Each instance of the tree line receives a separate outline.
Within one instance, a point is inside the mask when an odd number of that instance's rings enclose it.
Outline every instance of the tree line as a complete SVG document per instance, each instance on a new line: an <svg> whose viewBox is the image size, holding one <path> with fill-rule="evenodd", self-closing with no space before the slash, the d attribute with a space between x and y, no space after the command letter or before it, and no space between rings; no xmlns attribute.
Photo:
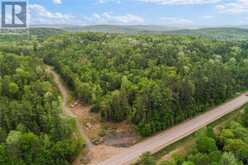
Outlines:
<svg viewBox="0 0 248 165"><path fill-rule="evenodd" d="M174 155L172 159L168 161L161 161L158 163L154 156L148 153L144 154L141 158L138 164L143 165L157 165L155 164L164 165L224 165L248 165L248 124L247 120L248 116L248 108L246 105L245 112L241 114L243 116L224 125L225 126L219 130L214 130L211 127L205 128L198 132L195 138L196 142L191 148L189 152L185 155L180 154Z"/></svg>
<svg viewBox="0 0 248 165"><path fill-rule="evenodd" d="M167 128L207 110L209 108L223 102L237 93L247 88L248 82L248 70L247 43L209 40L204 38L185 36L157 35L136 35L93 33L74 33L61 35L49 38L37 50L37 54L41 55L46 63L54 66L67 84L74 92L77 97L88 103L93 105L92 111L100 113L103 119L110 121L117 122L127 120L136 127L138 132L143 136L147 136Z"/></svg>
<svg viewBox="0 0 248 165"><path fill-rule="evenodd" d="M72 162L83 146L83 141L75 135L76 129L74 120L61 115L61 98L51 78L46 71L44 65L40 59L27 56L22 56L4 52L0 52L0 57L0 164L3 165L57 165L67 165Z"/></svg>

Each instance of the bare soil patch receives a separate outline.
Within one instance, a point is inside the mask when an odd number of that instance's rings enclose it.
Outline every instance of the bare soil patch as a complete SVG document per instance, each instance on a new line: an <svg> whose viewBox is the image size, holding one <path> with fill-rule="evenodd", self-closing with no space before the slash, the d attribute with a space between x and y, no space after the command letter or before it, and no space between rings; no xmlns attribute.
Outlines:
<svg viewBox="0 0 248 165"><path fill-rule="evenodd" d="M92 143L96 145L103 144L110 146L123 147L128 147L138 142L140 138L135 132L135 131L127 122L117 123L106 122L102 122L100 117L99 114L93 113L90 112L90 107L82 104L78 105L72 109L73 113L78 117L84 129L85 134L88 136Z"/></svg>
<svg viewBox="0 0 248 165"><path fill-rule="evenodd" d="M102 122L100 118L99 114L93 113L90 112L91 107L80 102L79 101L73 102L71 106L68 106L69 99L71 98L68 90L64 84L63 85L61 78L51 67L47 67L47 72L53 76L55 84L57 85L58 89L63 97L63 109L65 114L72 117L76 119L77 126L79 130L81 135L85 140L87 147L87 149L82 150L81 154L77 157L73 163L73 165L89 164L96 164L103 160L107 159L125 149L124 148L111 146L110 145L120 146L129 144L130 146L135 140L136 136L133 129L127 123L123 122L124 123L117 124Z"/></svg>
<svg viewBox="0 0 248 165"><path fill-rule="evenodd" d="M119 147L129 147L135 144L140 141L141 138L129 124L125 122L121 122L123 123L109 123L105 124L108 125L105 127L109 128L106 133L104 137L104 144Z"/></svg>
<svg viewBox="0 0 248 165"><path fill-rule="evenodd" d="M100 162L109 158L125 150L125 148L116 147L104 145L97 145L99 146L95 146L93 149L92 148L89 152L87 156L91 161L87 164L92 165L96 165Z"/></svg>
<svg viewBox="0 0 248 165"><path fill-rule="evenodd" d="M83 129L85 134L94 145L94 146L90 147L86 152L82 153L80 158L76 160L73 164L76 165L88 164L92 165L96 165L100 162L109 158L116 154L117 154L126 149L123 147L128 147L138 142L139 138L134 129L126 122L118 123L102 122L99 114L89 112L91 107L80 103L72 109L73 114L76 115Z"/></svg>

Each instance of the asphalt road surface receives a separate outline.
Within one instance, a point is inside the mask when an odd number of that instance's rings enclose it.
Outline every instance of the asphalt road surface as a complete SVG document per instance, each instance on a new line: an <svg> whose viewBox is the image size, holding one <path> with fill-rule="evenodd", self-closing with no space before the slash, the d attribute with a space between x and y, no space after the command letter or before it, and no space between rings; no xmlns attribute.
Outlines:
<svg viewBox="0 0 248 165"><path fill-rule="evenodd" d="M241 107L246 103L248 103L248 97L244 94L228 102L209 111L190 120L184 122L172 128L162 132L141 142L114 156L98 164L101 165L127 165L132 163L138 159L143 153L148 152L154 153L173 143L186 137L200 129L217 120L229 113L232 112Z"/></svg>

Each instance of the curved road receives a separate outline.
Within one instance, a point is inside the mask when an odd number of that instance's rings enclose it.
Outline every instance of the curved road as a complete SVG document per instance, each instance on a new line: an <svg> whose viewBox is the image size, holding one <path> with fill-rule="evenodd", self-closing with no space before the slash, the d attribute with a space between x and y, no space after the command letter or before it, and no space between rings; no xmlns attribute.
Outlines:
<svg viewBox="0 0 248 165"><path fill-rule="evenodd" d="M69 116L76 119L76 125L80 133L80 134L83 138L86 144L86 145L89 149L93 147L94 146L91 142L89 138L85 135L83 128L82 128L79 120L76 115L72 112L70 106L69 108L67 104L68 102L68 98L69 96L68 91L62 83L62 81L59 75L54 71L52 67L48 66L47 67L47 72L53 76L54 83L56 84L63 98L63 103L62 107L65 115Z"/></svg>
<svg viewBox="0 0 248 165"><path fill-rule="evenodd" d="M248 97L244 94L228 102L209 111L190 120L184 122L172 128L162 132L152 137L147 139L142 142L137 144L118 154L98 164L101 165L127 165L132 163L138 159L143 153L148 152L154 153L173 143L186 137L200 129L222 117L231 112L232 112L241 107L245 104L248 103Z"/></svg>

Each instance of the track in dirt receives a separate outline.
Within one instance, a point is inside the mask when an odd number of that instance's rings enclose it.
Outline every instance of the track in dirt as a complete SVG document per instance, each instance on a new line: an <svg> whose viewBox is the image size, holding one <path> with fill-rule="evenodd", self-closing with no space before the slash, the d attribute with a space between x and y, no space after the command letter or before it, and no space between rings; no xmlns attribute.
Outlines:
<svg viewBox="0 0 248 165"><path fill-rule="evenodd" d="M128 148L104 161L96 164L101 165L127 165L138 159L143 153L148 152L154 153L173 143L186 137L200 129L205 126L213 122L243 106L244 104L248 103L248 97L244 94L236 98L203 114L196 117L190 120L184 122L172 128L162 132L139 143L133 146ZM80 123L80 119L75 115L67 105L69 95L67 90L63 84L58 74L50 67L46 70L52 75L57 86L63 97L63 109L65 114L72 117L76 119L77 126L80 132L82 137L85 139L86 145L88 149L94 148L94 146L89 139L85 134L83 129Z"/></svg>
<svg viewBox="0 0 248 165"><path fill-rule="evenodd" d="M65 86L61 83L63 82L58 74L54 71L52 67L48 66L47 69L48 73L52 75L53 77L54 82L57 86L63 98L63 111L65 115L75 118L76 122L76 125L81 135L85 141L87 148L92 148L94 146L84 132L84 131L80 123L80 119L72 112L70 107L67 105L69 96L69 93Z"/></svg>
<svg viewBox="0 0 248 165"><path fill-rule="evenodd" d="M63 107L63 113L67 116L69 116L75 118L76 124L77 127L81 135L84 139L86 144L87 150L88 151L83 150L81 154L74 160L73 165L80 165L82 159L89 159L89 164L92 165L96 165L100 162L120 152L121 151L125 149L123 148L116 147L104 145L97 145L97 146L92 143L89 138L86 134L82 125L80 121L82 113L78 114L73 111L73 109L68 106L69 94L69 92L65 85L62 83L63 81L58 74L54 71L52 67L48 66L47 67L47 71L53 78L53 80L57 87L63 98L62 109ZM79 110L85 111L89 111L90 107L82 105L78 105L78 107L83 107Z"/></svg>

